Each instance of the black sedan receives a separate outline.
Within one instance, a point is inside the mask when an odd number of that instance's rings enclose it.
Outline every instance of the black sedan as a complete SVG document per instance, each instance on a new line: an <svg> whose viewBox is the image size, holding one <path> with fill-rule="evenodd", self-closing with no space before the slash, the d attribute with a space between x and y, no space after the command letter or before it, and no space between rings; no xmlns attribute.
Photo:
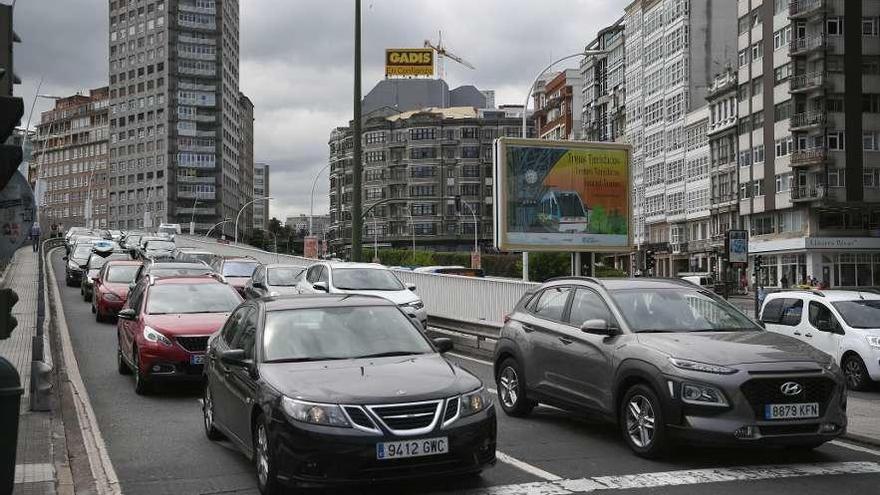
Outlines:
<svg viewBox="0 0 880 495"><path fill-rule="evenodd" d="M279 493L283 484L290 488L324 486L407 479L417 477L474 473L495 462L496 420L492 398L479 379L440 355L452 346L448 339L429 340L412 320L390 301L372 296L326 294L256 299L241 304L209 342L205 368L204 425L209 439L228 438L253 460L261 493Z"/></svg>

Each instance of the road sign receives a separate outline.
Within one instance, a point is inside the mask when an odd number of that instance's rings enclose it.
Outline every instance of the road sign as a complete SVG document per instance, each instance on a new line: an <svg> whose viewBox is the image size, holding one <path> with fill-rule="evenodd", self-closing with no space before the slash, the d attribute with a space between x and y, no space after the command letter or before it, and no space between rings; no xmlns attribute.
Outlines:
<svg viewBox="0 0 880 495"><path fill-rule="evenodd" d="M7 185L0 193L0 259L10 259L14 253L27 239L34 221L35 205L33 192L25 177L17 170Z"/></svg>

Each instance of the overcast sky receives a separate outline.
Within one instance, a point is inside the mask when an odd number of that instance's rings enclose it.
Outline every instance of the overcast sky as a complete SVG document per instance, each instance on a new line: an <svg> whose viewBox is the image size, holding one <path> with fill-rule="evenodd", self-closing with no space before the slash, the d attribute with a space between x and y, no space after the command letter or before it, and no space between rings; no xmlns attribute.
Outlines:
<svg viewBox="0 0 880 495"><path fill-rule="evenodd" d="M241 89L255 104L255 158L271 165L271 215L283 220L287 215L308 213L310 189L316 173L327 163L329 131L350 121L352 102L353 1L349 0L240 0ZM475 65L473 72L447 60L446 71L450 87L467 84L496 91L496 104L521 104L529 84L538 72L552 60L580 50L602 28L620 18L625 2L610 0L363 0L363 91L365 95L383 76L384 49L388 47L421 47L426 37L436 41L440 29L447 49ZM30 107L39 81L43 77L42 94L66 95L108 84L108 0L17 0L14 25L23 42L15 47L15 70L23 82L15 91ZM327 176L319 180L315 201L316 212L327 212ZM37 105L31 126L52 103L42 99Z"/></svg>

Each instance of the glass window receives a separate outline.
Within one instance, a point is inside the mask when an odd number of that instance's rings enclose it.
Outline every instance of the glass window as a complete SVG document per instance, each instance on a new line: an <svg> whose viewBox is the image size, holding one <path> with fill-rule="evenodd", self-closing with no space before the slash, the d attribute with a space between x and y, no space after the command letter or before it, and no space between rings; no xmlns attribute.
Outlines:
<svg viewBox="0 0 880 495"><path fill-rule="evenodd" d="M107 282L112 283L130 283L134 281L135 274L137 273L139 266L135 265L128 265L124 266L113 266L109 267L106 279Z"/></svg>
<svg viewBox="0 0 880 495"><path fill-rule="evenodd" d="M244 350L246 360L247 359L253 359L254 355L258 314L256 310L250 310L242 321L243 328L235 344L236 348Z"/></svg>
<svg viewBox="0 0 880 495"><path fill-rule="evenodd" d="M561 321L571 288L566 287L555 287L544 290L539 297L534 309L535 316L547 319Z"/></svg>
<svg viewBox="0 0 880 495"><path fill-rule="evenodd" d="M785 299L779 298L778 299L774 299L767 302L763 309L760 320L766 323L776 324L780 322L785 303Z"/></svg>
<svg viewBox="0 0 880 495"><path fill-rule="evenodd" d="M612 298L634 332L682 332L705 331L752 331L761 330L750 319L727 303L702 291L685 289L649 289L611 291Z"/></svg>
<svg viewBox="0 0 880 495"><path fill-rule="evenodd" d="M147 314L185 314L208 313L223 313L232 311L241 301L236 292L231 286L219 283L206 283L194 284L173 283L153 286L149 294L147 309Z"/></svg>
<svg viewBox="0 0 880 495"><path fill-rule="evenodd" d="M434 352L426 339L400 310L392 306L365 306L275 311L267 312L262 345L265 361L302 361L336 359L354 359L368 356L424 354Z"/></svg>
<svg viewBox="0 0 880 495"><path fill-rule="evenodd" d="M296 285L297 280L300 274L303 272L304 268L298 267L274 267L276 268L267 269L268 281L269 285L276 286L292 286Z"/></svg>
<svg viewBox="0 0 880 495"><path fill-rule="evenodd" d="M242 327L242 322L246 317L248 312L253 309L250 307L245 307L237 310L229 318L221 331L222 338L231 348Z"/></svg>
<svg viewBox="0 0 880 495"><path fill-rule="evenodd" d="M574 294L571 305L569 320L574 326L579 326L588 320L601 319L611 323L612 317L607 307L601 297L593 291L588 289L577 289Z"/></svg>
<svg viewBox="0 0 880 495"><path fill-rule="evenodd" d="M808 318L811 325L817 329L829 329L837 326L836 319L829 308L823 304L814 301L809 302L809 313Z"/></svg>
<svg viewBox="0 0 880 495"><path fill-rule="evenodd" d="M251 277L258 263L254 262L228 262L223 264L223 270L222 275L228 277Z"/></svg>
<svg viewBox="0 0 880 495"><path fill-rule="evenodd" d="M799 299L785 299L783 304L779 322L780 325L793 326L799 325L802 319L803 301Z"/></svg>
<svg viewBox="0 0 880 495"><path fill-rule="evenodd" d="M843 301L832 303L849 327L867 329L880 327L880 300L876 299L867 299L865 300Z"/></svg>

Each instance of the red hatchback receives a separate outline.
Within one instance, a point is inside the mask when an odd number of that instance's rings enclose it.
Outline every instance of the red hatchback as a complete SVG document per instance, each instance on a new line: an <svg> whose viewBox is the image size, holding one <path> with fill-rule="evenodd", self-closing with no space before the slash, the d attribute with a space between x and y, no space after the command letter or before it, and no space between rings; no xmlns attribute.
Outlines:
<svg viewBox="0 0 880 495"><path fill-rule="evenodd" d="M134 281L137 270L142 265L141 261L117 260L107 262L100 270L94 281L94 296L92 300L92 310L98 322L106 321L115 316L118 311L122 309L127 299L130 284Z"/></svg>
<svg viewBox="0 0 880 495"><path fill-rule="evenodd" d="M142 394L149 392L152 384L161 381L186 380L203 380L203 362L208 338L224 324L229 314L243 300L230 285L212 276L198 277L165 278L145 277L132 289L125 307L118 315L118 370L120 374L135 373L135 393Z"/></svg>

